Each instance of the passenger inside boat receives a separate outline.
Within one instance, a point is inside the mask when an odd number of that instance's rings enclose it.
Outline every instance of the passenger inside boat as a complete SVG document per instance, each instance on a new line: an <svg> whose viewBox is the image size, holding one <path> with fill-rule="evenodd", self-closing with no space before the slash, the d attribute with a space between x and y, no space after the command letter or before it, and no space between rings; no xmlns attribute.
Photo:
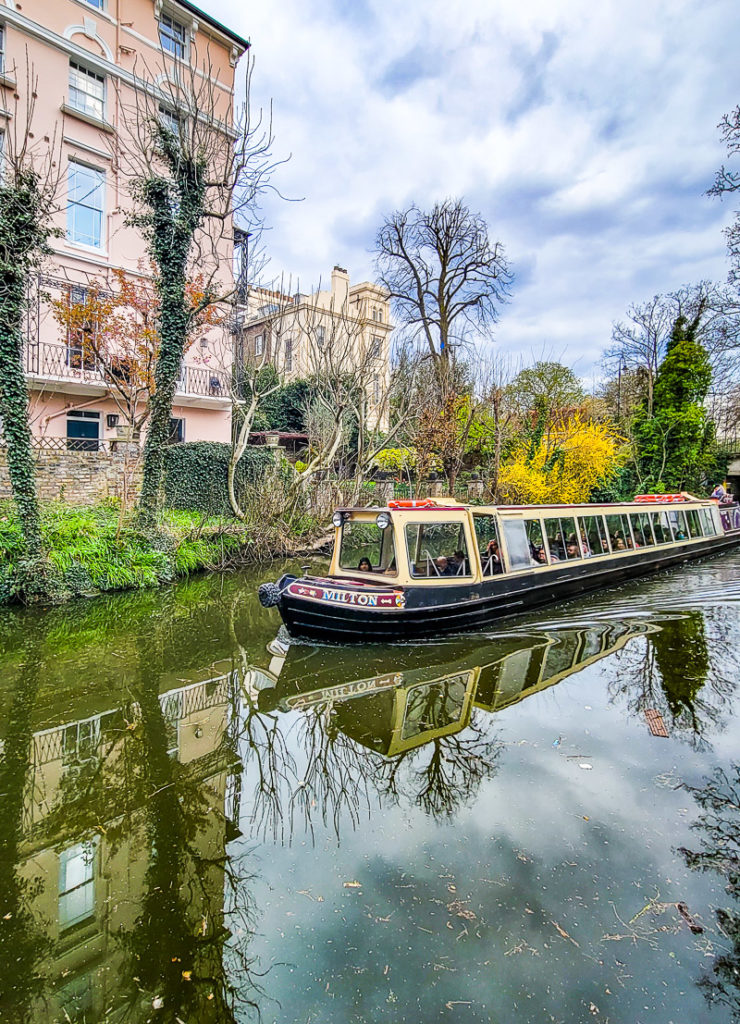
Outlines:
<svg viewBox="0 0 740 1024"><path fill-rule="evenodd" d="M464 577L470 575L468 551L464 525L462 522L433 522L426 521L418 523L406 523L405 532L411 575L416 578L430 578L459 576Z"/></svg>
<svg viewBox="0 0 740 1024"><path fill-rule="evenodd" d="M339 561L340 569L350 572L383 574L391 576L397 575L395 550L393 532L389 518L386 526L381 528L376 521L376 516L359 519L345 519L341 526Z"/></svg>

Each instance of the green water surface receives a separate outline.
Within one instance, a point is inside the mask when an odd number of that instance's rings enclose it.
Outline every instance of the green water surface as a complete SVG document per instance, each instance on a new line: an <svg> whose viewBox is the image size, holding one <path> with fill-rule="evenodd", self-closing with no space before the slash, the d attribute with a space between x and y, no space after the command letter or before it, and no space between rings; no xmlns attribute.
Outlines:
<svg viewBox="0 0 740 1024"><path fill-rule="evenodd" d="M20 1024L263 1022L314 1024L369 1022L600 1022L604 1024L694 1024L740 1020L740 554L723 556L503 623L489 633L425 644L344 648L284 644L277 613L258 606L255 573L200 578L161 592L98 598L53 610L0 610L0 1020Z"/></svg>

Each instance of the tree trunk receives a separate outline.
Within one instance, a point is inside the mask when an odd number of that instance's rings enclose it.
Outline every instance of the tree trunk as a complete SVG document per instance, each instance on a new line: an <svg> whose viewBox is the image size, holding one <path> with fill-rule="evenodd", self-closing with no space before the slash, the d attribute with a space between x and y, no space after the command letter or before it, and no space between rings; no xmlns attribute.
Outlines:
<svg viewBox="0 0 740 1024"><path fill-rule="evenodd" d="M0 413L7 450L8 472L28 555L34 560L42 556L42 542L40 514L35 485L35 467L29 418L28 392L23 368L21 319L25 301L20 285L13 281L0 304Z"/></svg>
<svg viewBox="0 0 740 1024"><path fill-rule="evenodd" d="M171 265L166 268L167 278L163 279L164 268L161 268L157 286L161 296L160 347L156 364L149 425L144 445L142 483L138 517L140 526L148 531L155 530L160 502L164 448L169 438L171 412L182 363L190 318L186 296L185 259L176 268Z"/></svg>

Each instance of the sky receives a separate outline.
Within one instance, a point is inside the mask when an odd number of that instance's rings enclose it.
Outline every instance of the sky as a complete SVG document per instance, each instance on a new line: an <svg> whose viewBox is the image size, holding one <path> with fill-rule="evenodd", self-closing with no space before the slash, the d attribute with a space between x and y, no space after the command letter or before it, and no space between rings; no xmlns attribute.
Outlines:
<svg viewBox="0 0 740 1024"><path fill-rule="evenodd" d="M728 269L722 232L734 207L704 195L725 155L717 127L722 115L740 103L740 8L734 0L525 0L513 4L494 0L287 0L249 4L228 0L201 0L204 8L251 41L254 61L252 107L273 107L274 156L291 159L274 170L273 185L281 192L262 199L269 278L288 277L305 292L328 280L333 264L348 268L352 282L373 279L372 247L383 218L413 202L424 208L445 197L460 197L487 221L492 239L502 242L515 274L509 302L502 308L492 343L525 361L544 356L563 360L587 381L595 378L614 320L623 317L629 305L702 279L724 280Z"/></svg>

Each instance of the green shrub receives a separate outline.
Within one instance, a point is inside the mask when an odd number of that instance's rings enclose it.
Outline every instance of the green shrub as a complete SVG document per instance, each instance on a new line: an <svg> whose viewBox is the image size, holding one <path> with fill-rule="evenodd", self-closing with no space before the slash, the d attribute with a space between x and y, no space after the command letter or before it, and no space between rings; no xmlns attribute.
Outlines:
<svg viewBox="0 0 740 1024"><path fill-rule="evenodd" d="M230 444L218 442L188 442L170 446L165 450L164 465L164 504L171 509L188 509L214 515L230 515L227 484L228 466L231 450ZM239 464L236 481L237 498L242 495L245 487L258 483L260 478L274 463L273 453L265 448L252 446L247 448Z"/></svg>

